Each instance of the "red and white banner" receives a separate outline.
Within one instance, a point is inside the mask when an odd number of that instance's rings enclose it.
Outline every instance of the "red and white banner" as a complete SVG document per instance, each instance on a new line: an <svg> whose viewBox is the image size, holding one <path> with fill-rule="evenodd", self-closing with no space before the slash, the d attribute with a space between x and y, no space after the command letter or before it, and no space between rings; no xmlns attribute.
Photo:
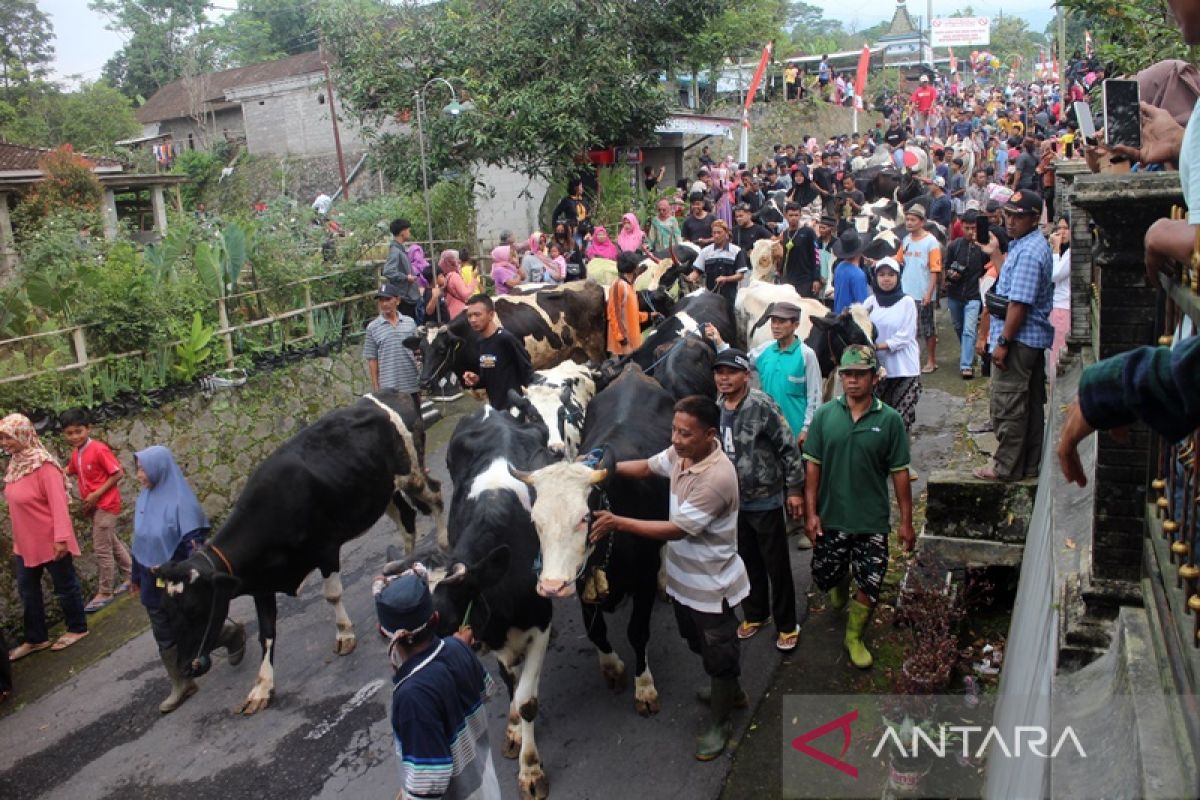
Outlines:
<svg viewBox="0 0 1200 800"><path fill-rule="evenodd" d="M865 43L858 62L854 86L855 100L856 108L863 109L863 97L865 92L870 62L870 49Z"/></svg>
<svg viewBox="0 0 1200 800"><path fill-rule="evenodd" d="M768 42L764 49L758 66L750 84L747 94L744 109L748 111L757 92L763 78L772 53L773 43Z"/></svg>

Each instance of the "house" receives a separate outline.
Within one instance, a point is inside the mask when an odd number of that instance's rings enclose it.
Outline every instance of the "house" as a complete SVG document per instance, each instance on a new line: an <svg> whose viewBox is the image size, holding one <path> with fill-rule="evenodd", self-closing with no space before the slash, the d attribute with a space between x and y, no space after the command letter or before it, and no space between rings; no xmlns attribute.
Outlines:
<svg viewBox="0 0 1200 800"><path fill-rule="evenodd" d="M105 237L111 240L116 237L119 221L126 220L132 224L135 238L147 241L158 239L167 229L165 190L176 187L187 180L184 176L175 175L127 173L122 163L116 159L85 156L93 165L92 170L103 187L102 211ZM21 194L45 178L39 162L52 150L0 142L0 274L9 272L16 266L17 260L9 208L15 205Z"/></svg>
<svg viewBox="0 0 1200 800"><path fill-rule="evenodd" d="M327 96L321 54L315 50L268 62L181 78L163 86L135 112L144 129L141 136L121 142L126 145L167 147L168 157L184 149L209 149L219 141L243 142L247 152L253 155L293 156L303 157L332 155L335 151L331 111L334 105ZM360 154L368 148L361 130L353 121L344 117L338 108L338 124L343 151L348 154Z"/></svg>
<svg viewBox="0 0 1200 800"><path fill-rule="evenodd" d="M931 57L926 32L919 23L915 22L907 10L905 0L898 0L896 9L887 33L878 39L877 44L886 48L884 62L886 66L904 66L930 62Z"/></svg>

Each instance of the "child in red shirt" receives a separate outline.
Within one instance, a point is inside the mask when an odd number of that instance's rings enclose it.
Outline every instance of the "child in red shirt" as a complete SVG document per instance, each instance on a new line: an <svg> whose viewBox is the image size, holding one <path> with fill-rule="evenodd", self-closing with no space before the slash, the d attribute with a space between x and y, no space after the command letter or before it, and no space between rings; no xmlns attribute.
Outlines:
<svg viewBox="0 0 1200 800"><path fill-rule="evenodd" d="M121 497L117 483L124 470L110 448L105 443L90 438L90 419L84 409L75 409L62 414L63 435L74 448L66 470L67 474L75 476L85 513L92 518L93 547L98 569L98 586L96 595L85 607L86 613L94 613L110 604L115 596L129 590L130 585L131 561L129 550L117 534L117 517L121 510ZM119 584L113 585L118 569L122 579Z"/></svg>

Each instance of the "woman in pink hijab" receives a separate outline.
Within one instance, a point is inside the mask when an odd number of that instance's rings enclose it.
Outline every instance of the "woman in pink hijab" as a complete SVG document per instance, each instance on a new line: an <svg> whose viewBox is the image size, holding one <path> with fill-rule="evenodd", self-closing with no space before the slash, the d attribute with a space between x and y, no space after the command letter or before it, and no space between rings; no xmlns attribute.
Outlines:
<svg viewBox="0 0 1200 800"><path fill-rule="evenodd" d="M603 258L615 261L619 258L619 249L609 238L607 231L603 226L594 227L592 240L586 252L588 258Z"/></svg>
<svg viewBox="0 0 1200 800"><path fill-rule="evenodd" d="M494 283L497 295L506 295L521 282L522 277L517 266L512 260L511 247L507 245L501 245L491 250L492 263L490 275Z"/></svg>
<svg viewBox="0 0 1200 800"><path fill-rule="evenodd" d="M623 215L622 226L617 238L617 244L620 251L625 252L636 252L640 253L643 249L645 239L645 235L635 214L631 212Z"/></svg>
<svg viewBox="0 0 1200 800"><path fill-rule="evenodd" d="M438 265L439 270L445 279L444 294L447 310L451 319L458 316L465 308L466 300L476 292L475 284L468 285L461 274L461 261L457 250L446 250L441 253Z"/></svg>

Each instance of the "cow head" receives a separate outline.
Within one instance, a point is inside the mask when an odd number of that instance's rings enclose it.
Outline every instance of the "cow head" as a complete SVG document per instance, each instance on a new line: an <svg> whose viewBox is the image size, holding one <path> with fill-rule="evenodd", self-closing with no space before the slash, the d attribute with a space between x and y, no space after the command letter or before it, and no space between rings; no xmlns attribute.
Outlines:
<svg viewBox="0 0 1200 800"><path fill-rule="evenodd" d="M660 313L664 318L673 315L676 301L668 291L670 284L661 284L656 288L638 291L639 312L648 313Z"/></svg>
<svg viewBox="0 0 1200 800"><path fill-rule="evenodd" d="M778 273L778 268L783 263L784 249L780 243L769 239L763 239L755 243L749 255L753 280L763 282L773 282L774 278Z"/></svg>
<svg viewBox="0 0 1200 800"><path fill-rule="evenodd" d="M873 347L877 337L877 331L866 308L860 304L854 304L837 315L829 314L823 317L812 317L812 327L806 342L814 351L818 358L823 375L829 375L837 365L846 347L852 344L861 344Z"/></svg>
<svg viewBox="0 0 1200 800"><path fill-rule="evenodd" d="M405 344L413 343L422 355L422 370L420 378L420 387L425 388L431 387L452 372L459 352L466 342L463 338L452 332L450 326L422 327L418 329L417 335L406 340Z"/></svg>
<svg viewBox="0 0 1200 800"><path fill-rule="evenodd" d="M542 565L537 587L538 593L544 597L557 598L568 597L574 593L576 578L582 571L590 552L588 540L591 512L589 501L596 486L603 483L611 473L611 469L595 469L585 464L572 462L549 465L531 473L521 473L514 471L514 475L534 487L536 494L531 513L540 543Z"/></svg>
<svg viewBox="0 0 1200 800"><path fill-rule="evenodd" d="M192 677L203 675L211 666L209 655L215 647L232 599L238 593L241 583L237 578L217 570L205 552L201 551L180 562L172 562L159 567L156 574L166 583L165 608L176 644L178 664L185 675Z"/></svg>
<svg viewBox="0 0 1200 800"><path fill-rule="evenodd" d="M476 615L474 602L485 590L499 582L508 572L511 555L508 545L501 545L475 558L466 557L458 558L454 554L439 549L419 551L410 557L388 561L383 571L384 576L396 575L413 568L419 564L426 577L433 599L434 611L438 613L437 633L444 636L452 634L465 624L482 628L488 621ZM394 555L389 547L389 557Z"/></svg>
<svg viewBox="0 0 1200 800"><path fill-rule="evenodd" d="M586 406L597 389L589 368L569 361L551 370L535 373L534 383L525 388L525 399L532 409L528 416L536 415L546 426L548 433L548 448L558 456L573 459L577 454L581 439Z"/></svg>

